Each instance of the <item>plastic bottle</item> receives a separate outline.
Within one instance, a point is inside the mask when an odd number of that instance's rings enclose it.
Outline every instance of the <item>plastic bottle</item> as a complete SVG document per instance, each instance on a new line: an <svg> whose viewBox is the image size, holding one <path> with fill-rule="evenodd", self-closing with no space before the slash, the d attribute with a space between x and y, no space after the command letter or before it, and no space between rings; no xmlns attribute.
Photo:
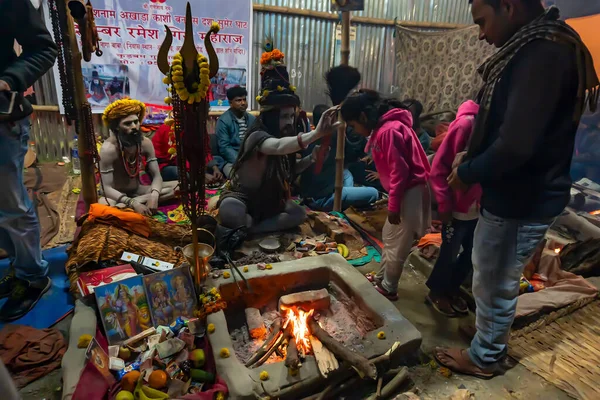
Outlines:
<svg viewBox="0 0 600 400"><path fill-rule="evenodd" d="M79 175L81 173L80 168L80 160L78 154L78 139L76 135L75 135L72 146L71 156L72 170L75 175Z"/></svg>

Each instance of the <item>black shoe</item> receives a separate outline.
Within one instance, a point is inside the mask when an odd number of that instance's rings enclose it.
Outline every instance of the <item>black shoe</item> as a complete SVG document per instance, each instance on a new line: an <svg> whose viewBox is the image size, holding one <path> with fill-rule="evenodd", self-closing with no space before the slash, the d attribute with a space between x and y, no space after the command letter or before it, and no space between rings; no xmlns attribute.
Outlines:
<svg viewBox="0 0 600 400"><path fill-rule="evenodd" d="M0 299L7 297L11 294L15 281L16 277L15 279L14 271L11 269L4 277L0 279Z"/></svg>
<svg viewBox="0 0 600 400"><path fill-rule="evenodd" d="M46 277L39 281L31 283L14 277L14 283L12 292L9 298L0 310L0 320L7 322L16 320L27 314L38 302L42 297L51 287L51 282L50 278Z"/></svg>

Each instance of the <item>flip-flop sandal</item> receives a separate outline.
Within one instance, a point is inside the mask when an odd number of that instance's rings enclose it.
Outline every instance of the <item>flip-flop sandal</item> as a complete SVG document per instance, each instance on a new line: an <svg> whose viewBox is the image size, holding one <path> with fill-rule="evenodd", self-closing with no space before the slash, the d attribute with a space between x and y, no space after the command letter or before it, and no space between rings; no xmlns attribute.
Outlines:
<svg viewBox="0 0 600 400"><path fill-rule="evenodd" d="M430 296L431 295L427 295L425 300L427 304L434 308L437 312L447 317L451 318L456 316L456 314L457 313L444 311L440 306L438 301L433 300Z"/></svg>
<svg viewBox="0 0 600 400"><path fill-rule="evenodd" d="M377 278L376 274L374 273L367 273L365 276L368 281L375 284L381 282L381 280Z"/></svg>
<svg viewBox="0 0 600 400"><path fill-rule="evenodd" d="M390 301L397 301L399 298L397 293L393 293L389 292L385 289L379 284L376 284L375 287L376 290Z"/></svg>
<svg viewBox="0 0 600 400"><path fill-rule="evenodd" d="M433 355L438 364L449 369L454 372L466 375L468 375L487 380L492 378L496 375L490 372L486 372L472 363L468 355L464 354L466 351L465 349L447 348L435 348ZM441 361L438 357L437 352L439 351L443 351L447 357L451 359L456 365L456 366Z"/></svg>
<svg viewBox="0 0 600 400"><path fill-rule="evenodd" d="M458 313L463 315L468 314L468 310L469 311L467 302L459 295L455 295L457 296L452 296L450 300L451 307Z"/></svg>

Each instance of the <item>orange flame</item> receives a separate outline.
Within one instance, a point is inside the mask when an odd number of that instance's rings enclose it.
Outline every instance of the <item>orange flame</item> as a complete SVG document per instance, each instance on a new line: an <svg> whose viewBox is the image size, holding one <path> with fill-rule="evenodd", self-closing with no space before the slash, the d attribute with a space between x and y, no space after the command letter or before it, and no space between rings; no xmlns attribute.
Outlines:
<svg viewBox="0 0 600 400"><path fill-rule="evenodd" d="M281 307L282 311L285 311L285 321L283 329L286 329L289 324L291 324L292 332L296 341L296 345L300 353L306 355L311 350L310 339L309 341L310 332L308 325L308 319L314 314L314 309L311 309L308 313L303 310L299 310L294 307L287 307L282 305Z"/></svg>
<svg viewBox="0 0 600 400"><path fill-rule="evenodd" d="M560 248L555 248L554 251L556 254L559 254L561 250Z"/></svg>
<svg viewBox="0 0 600 400"><path fill-rule="evenodd" d="M600 215L600 210L596 210L589 213L592 215Z"/></svg>

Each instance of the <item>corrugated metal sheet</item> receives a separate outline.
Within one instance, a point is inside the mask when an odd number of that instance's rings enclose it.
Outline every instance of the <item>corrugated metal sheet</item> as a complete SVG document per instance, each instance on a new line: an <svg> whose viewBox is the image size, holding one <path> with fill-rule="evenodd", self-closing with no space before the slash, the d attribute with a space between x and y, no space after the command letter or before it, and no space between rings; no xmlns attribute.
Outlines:
<svg viewBox="0 0 600 400"><path fill-rule="evenodd" d="M251 108L256 110L257 104L255 99L260 83L258 56L262 51L262 43L267 34L272 35L278 48L285 53L292 84L298 87L298 93L303 102L303 108L310 111L314 105L327 102L323 80L323 76L327 69L333 65L335 46L335 21L307 17L293 16L260 12L254 12L253 21L254 54L256 55L253 68ZM353 63L363 73L363 85L389 95L394 93L395 70L394 29L390 26L383 26L356 24L356 39L351 48ZM436 22L463 24L472 23L468 1L464 0L366 0L365 10L355 14L359 16L382 19L397 19L403 21ZM330 0L256 0L257 4L313 10L321 12L329 12Z"/></svg>

